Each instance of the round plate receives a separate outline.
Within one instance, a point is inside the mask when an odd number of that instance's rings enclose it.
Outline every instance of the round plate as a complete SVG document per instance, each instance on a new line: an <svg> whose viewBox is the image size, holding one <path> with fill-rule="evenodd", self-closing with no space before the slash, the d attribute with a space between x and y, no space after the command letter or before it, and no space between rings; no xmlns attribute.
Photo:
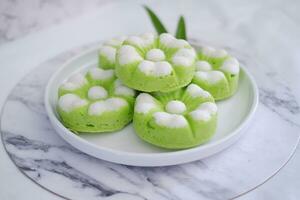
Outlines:
<svg viewBox="0 0 300 200"><path fill-rule="evenodd" d="M242 134L249 123L256 109L258 102L258 92L257 87L253 78L245 68L241 67L240 74L239 87L235 95L229 99L217 102L218 108L218 121L216 133L210 141L204 144L194 148L183 150L172 151L158 148L147 143L138 138L134 132L132 125L130 124L120 131L112 133L86 134L76 135L69 130L60 122L59 117L56 111L56 105L58 97L57 92L61 83L74 72L80 70L84 70L89 67L97 65L98 51L98 47L84 52L68 61L51 77L47 85L44 101L47 113L52 124L57 133L69 143L76 148L90 155L108 161L123 164L137 166L163 166L179 164L193 161L210 156L223 150L235 142Z"/></svg>

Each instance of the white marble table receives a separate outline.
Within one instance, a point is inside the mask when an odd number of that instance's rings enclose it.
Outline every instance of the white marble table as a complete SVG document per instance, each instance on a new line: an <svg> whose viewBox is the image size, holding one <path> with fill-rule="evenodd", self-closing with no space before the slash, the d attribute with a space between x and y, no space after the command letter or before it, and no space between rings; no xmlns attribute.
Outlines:
<svg viewBox="0 0 300 200"><path fill-rule="evenodd" d="M294 7L285 6L279 2L271 5L271 9L266 13L267 6L253 3L241 4L236 3L235 6L229 6L232 4L220 5L212 2L208 4L199 4L199 10L203 12L189 12L196 5L187 3L178 5L174 7L174 13L182 12L187 16L190 23L199 25L189 28L190 35L199 38L198 33L202 34L204 42L213 43L217 45L229 47L233 53L238 53L243 62L250 66L256 66L251 70L261 85L262 105L271 115L281 122L286 123L289 130L295 133L299 132L299 86L295 83L299 75L299 71L297 54L299 41L297 37L298 29L296 25L299 18L296 14ZM0 48L0 54L7 58L12 55L19 55L20 57L14 61L3 59L1 63L4 67L6 63L15 67L21 60L24 66L22 69L10 68L1 68L1 83L8 87L3 88L3 94L7 94L17 80L29 69L34 67L40 63L72 47L88 43L100 38L96 35L101 33L101 37L109 37L99 28L95 28L87 23L97 23L97 17L102 17L106 14L92 13L81 18L59 25L38 33L29 35L19 41L2 45ZM282 178L275 182L271 179L271 184L268 189L268 181L264 186L271 196L274 194L273 187L279 187L287 179ZM72 31L70 30L79 31L83 35L87 35L88 38L80 38L75 36L62 38ZM2 31L2 43L24 34L20 33L12 36ZM172 20L178 14L166 13L163 17L165 20L170 22L170 27L174 27ZM169 7L167 1L163 1L158 7L159 2L153 2L153 7L163 10ZM280 194L291 199L299 197L294 191L285 190L280 187L282 191L286 191L286 194ZM264 192L254 192L240 198L250 199L264 193ZM52 41L44 41L44 46L48 46L47 51L40 52L43 46L39 43L45 39L53 38ZM29 29L24 33L33 31L42 27L43 22L37 24L33 30ZM2 74L14 74L13 80ZM110 27L116 32L121 31L120 27ZM131 32L141 31L138 29L136 30L129 24ZM31 44L31 49L27 52L26 44ZM47 196L40 189L34 188L39 191L39 194ZM142 29L148 30L152 27L148 25ZM221 34L216 32L216 30L225 30ZM1 96L1 103L3 103L5 95ZM10 162L6 166L14 169ZM5 196L0 199L6 199L13 196ZM32 52L38 53L33 59ZM2 152L3 157L6 156L6 161L9 162L7 156ZM289 182L283 184L290 188ZM16 52L16 46L20 51L25 53ZM272 24L268 23L271 19L274 19ZM290 70L286 70L286 68L281 66L288 66ZM8 195L12 195L12 192L6 191ZM7 28L12 26L7 26L5 30L14 30ZM14 198L17 199L17 194L13 194ZM16 186L20 191L22 186ZM19 172L11 171L14 175ZM61 41L57 43L53 44L53 41ZM198 22L199 19L203 19L201 23ZM294 183L299 185L299 182L294 181ZM80 23L81 29L77 27ZM49 195L48 198L55 198ZM137 11L137 13L142 13L142 11ZM29 199L31 194L27 194ZM218 14L213 11L217 10ZM254 59L249 60L249 57ZM0 198L2 194L0 191ZM251 50L248 49L249 45ZM1 184L5 185L2 181ZM9 188L5 186L3 188Z"/></svg>

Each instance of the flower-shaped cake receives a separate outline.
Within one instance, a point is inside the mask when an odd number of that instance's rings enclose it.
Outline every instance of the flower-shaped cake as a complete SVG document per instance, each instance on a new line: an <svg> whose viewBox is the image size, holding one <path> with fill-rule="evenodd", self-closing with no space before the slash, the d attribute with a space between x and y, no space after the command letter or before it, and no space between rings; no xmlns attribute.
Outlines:
<svg viewBox="0 0 300 200"><path fill-rule="evenodd" d="M217 107L211 94L195 84L190 84L186 87L167 93L156 92L151 94L145 93L140 93L136 99L134 110L133 125L138 136L144 140L154 145L170 149L179 149L192 147L208 141L215 132L217 120Z"/></svg>
<svg viewBox="0 0 300 200"><path fill-rule="evenodd" d="M171 34L164 33L156 37L154 34L146 34L139 36L131 36L126 39L117 51L116 60L116 75L122 80L125 85L138 90L148 92L158 91L167 92L183 87L190 83L194 75L196 55L195 51L186 40L174 38Z"/></svg>
<svg viewBox="0 0 300 200"><path fill-rule="evenodd" d="M133 106L135 98L135 91L123 85L120 80L115 77L114 70L106 70L95 67L88 70L85 75L78 73L72 76L60 86L58 94L59 98L58 101L57 110L64 125L68 128L75 132L109 132L118 130L122 128L132 120L133 112Z"/></svg>
<svg viewBox="0 0 300 200"><path fill-rule="evenodd" d="M203 47L198 53L198 59L195 64L196 68L196 72L192 82L198 85L202 88L210 92L216 100L219 100L227 98L233 95L237 89L239 77L239 73L240 69L239 66L239 62L233 57L228 55L228 54L225 50L221 50L215 49L211 47Z"/></svg>
<svg viewBox="0 0 300 200"><path fill-rule="evenodd" d="M99 52L99 67L103 68L104 69L114 69L115 67L115 62L116 52L117 50L122 44L126 38L126 36L119 36L121 37L114 38L105 42L104 43Z"/></svg>

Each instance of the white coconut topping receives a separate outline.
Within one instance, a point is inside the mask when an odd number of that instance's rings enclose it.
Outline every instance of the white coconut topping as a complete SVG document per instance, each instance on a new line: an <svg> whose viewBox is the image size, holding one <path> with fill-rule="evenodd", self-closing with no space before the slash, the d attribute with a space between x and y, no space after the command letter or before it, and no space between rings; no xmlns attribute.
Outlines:
<svg viewBox="0 0 300 200"><path fill-rule="evenodd" d="M65 90L72 91L76 90L76 89L80 88L80 85L76 83L68 82L66 82L62 84L61 88Z"/></svg>
<svg viewBox="0 0 300 200"><path fill-rule="evenodd" d="M119 49L119 53L118 60L121 65L126 65L135 62L143 60L143 59L133 46L128 45L124 45Z"/></svg>
<svg viewBox="0 0 300 200"><path fill-rule="evenodd" d="M148 51L146 55L146 59L151 61L155 61L155 62L164 60L165 59L165 55L163 51L159 49L152 49Z"/></svg>
<svg viewBox="0 0 300 200"><path fill-rule="evenodd" d="M172 73L172 66L167 61L155 62L150 61L146 60L143 60L138 66L139 70L145 74L147 75L158 76L156 77L162 76L166 76Z"/></svg>
<svg viewBox="0 0 300 200"><path fill-rule="evenodd" d="M175 54L174 56L179 56L188 57L194 59L195 59L196 55L196 53L194 49L182 48L184 49L179 49Z"/></svg>
<svg viewBox="0 0 300 200"><path fill-rule="evenodd" d="M196 71L208 71L212 70L212 66L206 61L198 61L195 63L196 69Z"/></svg>
<svg viewBox="0 0 300 200"><path fill-rule="evenodd" d="M155 34L151 33L143 33L145 34L141 34L140 36L144 41L144 45L147 45L145 46L152 44L154 42L155 38Z"/></svg>
<svg viewBox="0 0 300 200"><path fill-rule="evenodd" d="M104 99L105 98L108 96L108 93L105 88L104 88L100 86L95 86L91 87L88 91L88 98L92 100Z"/></svg>
<svg viewBox="0 0 300 200"><path fill-rule="evenodd" d="M114 93L117 95L133 96L135 95L135 90L132 89L124 85L123 84L118 78L114 83L115 87L115 89Z"/></svg>
<svg viewBox="0 0 300 200"><path fill-rule="evenodd" d="M222 58L228 55L227 51L226 51L222 49L216 49L212 47L206 46L201 49L203 50L201 50L204 55L208 57L217 58Z"/></svg>
<svg viewBox="0 0 300 200"><path fill-rule="evenodd" d="M128 104L124 99L116 97L112 97L105 100L95 102L90 105L88 110L88 114L91 115L98 115L98 116L106 112L109 112L116 111L123 107L128 105Z"/></svg>
<svg viewBox="0 0 300 200"><path fill-rule="evenodd" d="M183 48L189 46L188 42L184 40L180 39L177 39L173 36L172 35L167 33L164 33L159 36L159 40L162 45L169 48Z"/></svg>
<svg viewBox="0 0 300 200"><path fill-rule="evenodd" d="M136 99L134 111L137 113L147 114L150 110L157 107L157 105L154 98L150 95L146 93L140 93Z"/></svg>
<svg viewBox="0 0 300 200"><path fill-rule="evenodd" d="M115 47L119 47L124 41L127 37L125 36L119 36L121 37L117 37L112 39L105 42L104 44L107 45Z"/></svg>
<svg viewBox="0 0 300 200"><path fill-rule="evenodd" d="M217 107L215 103L211 102L207 102L203 103L197 108L201 110L205 110L207 111L211 114L215 114L217 111Z"/></svg>
<svg viewBox="0 0 300 200"><path fill-rule="evenodd" d="M227 51L223 49L218 49L214 51L212 55L212 57L217 58L222 58L228 55Z"/></svg>
<svg viewBox="0 0 300 200"><path fill-rule="evenodd" d="M150 45L154 42L154 38L155 38L154 34L148 33L138 36L132 36L128 37L126 41L128 44L140 47L145 47Z"/></svg>
<svg viewBox="0 0 300 200"><path fill-rule="evenodd" d="M201 104L197 109L191 112L190 113L190 114L194 120L205 121L207 121L211 119L211 116L217 113L217 107L215 103L210 102L206 102L206 103Z"/></svg>
<svg viewBox="0 0 300 200"><path fill-rule="evenodd" d="M192 66L192 65L194 61L194 59L188 57L178 56L173 56L172 58L172 62L174 65L186 67Z"/></svg>
<svg viewBox="0 0 300 200"><path fill-rule="evenodd" d="M115 62L116 50L114 47L110 46L105 46L101 47L101 48L99 52L100 54L101 55L107 58L110 62L114 63Z"/></svg>
<svg viewBox="0 0 300 200"><path fill-rule="evenodd" d="M196 57L196 53L195 53L194 49L190 49L184 48L183 49L179 49L174 55L172 58L172 61L175 65L180 66L186 66L184 67L192 66Z"/></svg>
<svg viewBox="0 0 300 200"><path fill-rule="evenodd" d="M66 90L71 91L75 90L79 88L80 88L86 84L87 84L87 80L86 79L82 74L78 73L73 75L67 80L67 81L63 83L61 87Z"/></svg>
<svg viewBox="0 0 300 200"><path fill-rule="evenodd" d="M126 40L128 44L138 46L142 46L140 47L144 46L144 42L142 38L138 36L130 36L130 38L129 36L127 40Z"/></svg>
<svg viewBox="0 0 300 200"><path fill-rule="evenodd" d="M194 98L198 97L202 97L206 98L211 97L211 94L208 92L204 90L197 85L192 83L193 84L190 84L187 88L187 90L186 90L189 95Z"/></svg>
<svg viewBox="0 0 300 200"><path fill-rule="evenodd" d="M141 62L138 67L140 71L147 75L154 74L155 69L156 71L155 62L150 61L146 60L145 60Z"/></svg>
<svg viewBox="0 0 300 200"><path fill-rule="evenodd" d="M92 79L97 80L104 80L112 78L114 75L114 70L106 70L96 67L92 68L91 68L88 73L89 73Z"/></svg>
<svg viewBox="0 0 300 200"><path fill-rule="evenodd" d="M71 82L80 84L81 86L87 83L87 81L84 76L84 75L80 73L76 73L78 74L75 74L70 77L69 76L68 82Z"/></svg>
<svg viewBox="0 0 300 200"><path fill-rule="evenodd" d="M167 104L165 108L168 113L175 114L181 114L185 112L186 110L186 105L181 101L175 100L171 100L173 101L169 101Z"/></svg>
<svg viewBox="0 0 300 200"><path fill-rule="evenodd" d="M160 35L159 38L160 43L165 46L169 46L175 39L172 35L167 33L164 33Z"/></svg>
<svg viewBox="0 0 300 200"><path fill-rule="evenodd" d="M203 55L210 57L213 53L215 50L215 48L209 46L205 46L201 48L201 51Z"/></svg>
<svg viewBox="0 0 300 200"><path fill-rule="evenodd" d="M194 120L201 121L209 121L211 117L211 115L205 110L195 110L189 113Z"/></svg>
<svg viewBox="0 0 300 200"><path fill-rule="evenodd" d="M150 32L142 34L139 36L141 37L145 40L149 40L154 41L155 37L155 34L154 34Z"/></svg>
<svg viewBox="0 0 300 200"><path fill-rule="evenodd" d="M162 62L157 62L155 63L155 67L156 67L154 75L159 76L165 76L171 74L172 70L173 70L171 64L169 62L165 61L160 61Z"/></svg>
<svg viewBox="0 0 300 200"><path fill-rule="evenodd" d="M165 112L155 112L153 116L156 124L170 128L179 128L184 127L188 125L187 120L181 115L176 114L172 114Z"/></svg>
<svg viewBox="0 0 300 200"><path fill-rule="evenodd" d="M58 103L59 108L63 110L65 112L70 112L75 109L83 106L87 105L88 102L86 100L82 99L78 96L74 94L69 94L71 93L64 95L59 98Z"/></svg>
<svg viewBox="0 0 300 200"><path fill-rule="evenodd" d="M209 71L205 72L203 71L199 71L195 73L195 77L198 79L205 81L211 84L213 84L217 83L222 80L225 79L226 79L224 74L222 72L218 71Z"/></svg>
<svg viewBox="0 0 300 200"><path fill-rule="evenodd" d="M229 57L231 58L226 59L223 63L220 69L225 72L227 72L231 74L234 74L235 75L239 73L239 63L237 59L233 57Z"/></svg>

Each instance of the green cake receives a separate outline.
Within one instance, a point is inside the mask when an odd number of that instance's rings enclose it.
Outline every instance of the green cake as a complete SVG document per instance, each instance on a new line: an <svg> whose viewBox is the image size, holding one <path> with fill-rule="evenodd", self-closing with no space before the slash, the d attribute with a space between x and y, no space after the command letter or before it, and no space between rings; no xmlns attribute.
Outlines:
<svg viewBox="0 0 300 200"><path fill-rule="evenodd" d="M72 76L60 86L58 93L59 99L58 98L57 110L63 124L68 128L74 132L80 133L81 132L110 132L120 130L132 120L133 112L133 108L135 97L135 92L134 90L123 85L121 81L115 77L114 70L107 70L95 67L88 70L85 75L78 73Z"/></svg>
<svg viewBox="0 0 300 200"><path fill-rule="evenodd" d="M118 49L116 55L116 74L121 81L126 85L134 89L146 92L152 92L156 91L167 92L172 91L185 86L190 83L194 75L196 55L195 51L188 42L182 39L176 39L171 35L166 33L156 36L150 33L139 36L131 36L126 39Z"/></svg>
<svg viewBox="0 0 300 200"><path fill-rule="evenodd" d="M238 86L239 74L239 62L233 57L228 55L228 53L224 50L215 49L211 47L202 47L198 53L198 60L195 62L196 72L192 81L194 83L198 85L202 88L210 92L216 100L221 100L229 97L233 95L236 91Z"/></svg>
<svg viewBox="0 0 300 200"><path fill-rule="evenodd" d="M114 69L115 67L115 58L117 49L122 45L124 41L127 37L125 36L121 36L109 40L105 42L104 43L100 49L99 52L99 67L101 67L104 69Z"/></svg>
<svg viewBox="0 0 300 200"><path fill-rule="evenodd" d="M217 107L211 94L195 84L189 84L188 86L174 91L165 93L159 92L155 92L151 94L147 93L140 93L136 99L134 110L133 124L137 135L142 139L154 145L165 148L172 149L181 149L193 147L208 141L212 136L216 130L217 118Z"/></svg>

